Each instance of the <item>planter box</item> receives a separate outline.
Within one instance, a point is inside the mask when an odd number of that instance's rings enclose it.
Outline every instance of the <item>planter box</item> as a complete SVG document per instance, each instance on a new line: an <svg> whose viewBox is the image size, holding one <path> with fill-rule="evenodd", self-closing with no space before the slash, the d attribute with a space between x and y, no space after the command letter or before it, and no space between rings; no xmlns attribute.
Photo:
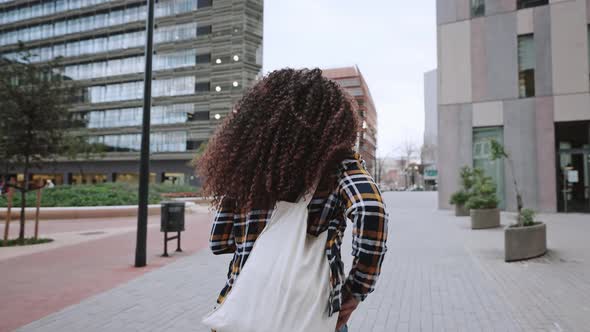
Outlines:
<svg viewBox="0 0 590 332"><path fill-rule="evenodd" d="M495 228L500 227L500 210L496 208L497 209L474 209L470 210L471 222L471 229L480 229Z"/></svg>
<svg viewBox="0 0 590 332"><path fill-rule="evenodd" d="M540 223L532 226L522 227L508 227L505 231L505 261L508 262L529 259L541 256L545 254L547 250L547 245L546 224Z"/></svg>
<svg viewBox="0 0 590 332"><path fill-rule="evenodd" d="M456 204L455 207L455 216L460 217L470 216L470 213L468 209L463 205Z"/></svg>

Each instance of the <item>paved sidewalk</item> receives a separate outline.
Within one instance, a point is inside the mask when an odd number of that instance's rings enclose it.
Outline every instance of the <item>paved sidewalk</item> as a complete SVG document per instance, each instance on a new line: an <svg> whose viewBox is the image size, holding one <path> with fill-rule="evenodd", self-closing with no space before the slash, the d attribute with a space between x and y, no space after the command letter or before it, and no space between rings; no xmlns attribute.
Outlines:
<svg viewBox="0 0 590 332"><path fill-rule="evenodd" d="M92 218L80 219L50 220L41 220L39 225L40 233L40 238L47 237L52 239L52 242L30 246L18 246L2 248L0 251L0 261L11 258L49 251L53 249L84 243L90 241L104 239L113 236L133 232L137 229L137 216L127 217ZM197 218L201 218L210 212L207 206L193 204L190 208L192 213L187 213L186 218L189 222ZM160 215L153 215L148 217L148 224L149 232L159 232L160 222ZM18 238L19 224L19 220L13 220L10 225L10 239ZM25 228L25 237L32 237L34 233L34 220L27 220ZM0 234L4 233L4 222L0 222Z"/></svg>
<svg viewBox="0 0 590 332"><path fill-rule="evenodd" d="M64 220L43 221L40 228L42 236L54 239L51 243L22 247L0 248L0 295L2 299L0 306L0 331L10 331L77 303L94 295L99 294L154 270L202 250L207 247L211 216L203 213L186 215L187 228L182 237L182 253L173 253L171 257L162 258L163 236L159 229L159 217L153 216L149 218L147 251L148 267L139 269L133 267L136 238L136 218ZM175 243L170 242L171 252L175 249Z"/></svg>
<svg viewBox="0 0 590 332"><path fill-rule="evenodd" d="M503 262L503 233L501 229L473 231L468 228L469 218L454 218L450 212L435 210L436 195L432 193L385 193L391 220L389 250L384 263L383 273L375 293L366 300L353 315L350 325L352 331L590 331L590 244L587 239L590 234L590 221L587 215L552 215L540 216L548 223L550 252L548 256L527 262L507 264ZM208 331L200 322L202 317L211 307L218 292L223 285L229 257L212 256L208 250L202 250L89 299L23 327L19 331ZM351 249L349 244L344 250L343 256L347 257ZM505 214L502 222L508 223L511 215ZM350 232L346 241L350 244Z"/></svg>

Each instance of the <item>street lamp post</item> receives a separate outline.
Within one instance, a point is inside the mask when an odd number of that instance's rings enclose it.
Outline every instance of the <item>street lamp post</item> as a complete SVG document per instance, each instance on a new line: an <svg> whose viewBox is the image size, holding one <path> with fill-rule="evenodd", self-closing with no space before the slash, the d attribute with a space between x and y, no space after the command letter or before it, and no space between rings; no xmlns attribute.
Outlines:
<svg viewBox="0 0 590 332"><path fill-rule="evenodd" d="M149 167L150 137L151 94L152 86L152 69L153 47L154 19L154 0L147 0L146 38L145 59L144 93L143 108L142 131L139 176L137 235L135 257L135 267L142 267L146 265L147 220L148 214Z"/></svg>

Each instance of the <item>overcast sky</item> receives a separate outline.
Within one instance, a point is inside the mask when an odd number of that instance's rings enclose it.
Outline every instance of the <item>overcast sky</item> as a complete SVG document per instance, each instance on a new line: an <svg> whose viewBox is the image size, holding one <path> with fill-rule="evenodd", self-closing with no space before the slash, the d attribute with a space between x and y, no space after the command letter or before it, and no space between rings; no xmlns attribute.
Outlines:
<svg viewBox="0 0 590 332"><path fill-rule="evenodd" d="M406 140L412 140L419 146L422 142L424 126L423 73L436 67L436 45L435 0L408 1L386 0L355 1L351 0L265 0L264 33L264 72L287 67L297 68L308 67L326 68L358 65L368 84L378 112L378 156L397 155L396 149Z"/></svg>

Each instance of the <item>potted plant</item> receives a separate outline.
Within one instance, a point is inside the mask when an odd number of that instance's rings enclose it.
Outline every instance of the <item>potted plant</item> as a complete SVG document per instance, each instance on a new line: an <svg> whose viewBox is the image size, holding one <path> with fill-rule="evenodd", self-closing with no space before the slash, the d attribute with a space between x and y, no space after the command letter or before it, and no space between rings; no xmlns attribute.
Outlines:
<svg viewBox="0 0 590 332"><path fill-rule="evenodd" d="M482 169L473 169L473 175L474 183L471 194L466 204L466 206L470 211L472 229L482 229L500 227L500 211L498 208L499 201L496 195L496 186L491 177L485 175Z"/></svg>
<svg viewBox="0 0 590 332"><path fill-rule="evenodd" d="M469 198L469 193L463 190L461 190L456 192L451 196L450 203L455 206L455 216L461 217L464 216L469 216L469 211L465 206L466 203Z"/></svg>
<svg viewBox="0 0 590 332"><path fill-rule="evenodd" d="M518 219L519 223L509 226L505 231L505 261L509 262L528 259L538 257L544 255L547 250L547 239L546 224L535 220L535 212L530 209L522 209Z"/></svg>
<svg viewBox="0 0 590 332"><path fill-rule="evenodd" d="M470 192L473 185L473 170L467 166L463 166L460 171L460 183L461 189L451 195L450 204L455 205L455 216L469 216L469 210L465 206L469 198Z"/></svg>
<svg viewBox="0 0 590 332"><path fill-rule="evenodd" d="M544 255L547 250L547 233L546 224L541 222L535 221L535 211L528 209L523 209L523 200L518 185L514 170L514 165L509 155L505 150L502 144L492 139L491 144L491 156L492 160L504 159L508 163L511 173L516 193L517 207L517 223L506 228L505 231L505 262L530 259Z"/></svg>

